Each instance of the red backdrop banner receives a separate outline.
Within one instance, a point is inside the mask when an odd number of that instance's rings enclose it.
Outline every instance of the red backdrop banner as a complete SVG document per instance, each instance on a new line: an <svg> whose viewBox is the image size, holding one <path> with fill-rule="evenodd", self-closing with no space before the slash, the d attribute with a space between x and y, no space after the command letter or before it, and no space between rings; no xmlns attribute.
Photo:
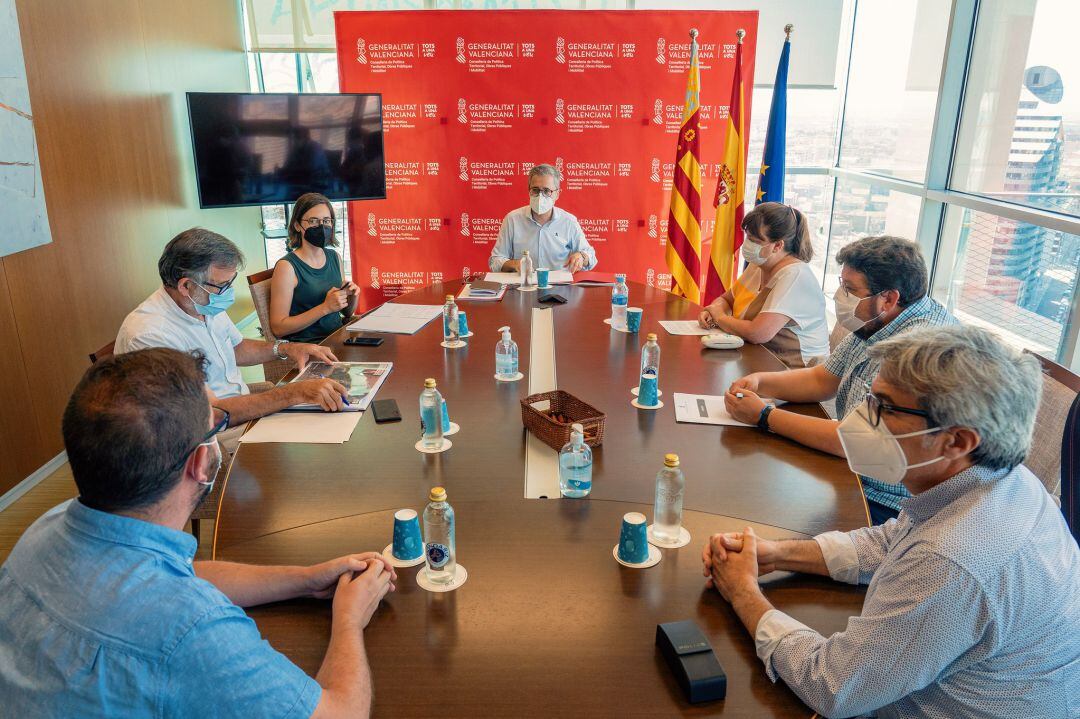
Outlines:
<svg viewBox="0 0 1080 719"><path fill-rule="evenodd" d="M341 91L382 93L387 184L387 199L349 203L353 279L364 289L363 306L369 307L413 288L483 270L504 216L528 203L526 172L535 164L546 162L557 166L564 176L558 206L577 216L599 259L598 271L627 273L631 279L668 289L671 281L665 258L668 205L690 57L689 29L698 28L701 72L701 132L702 198L714 197L731 90L737 29L744 29L744 87L752 88L757 30L757 11L384 11L335 13ZM709 202L702 209L703 256L707 258L714 213Z"/></svg>

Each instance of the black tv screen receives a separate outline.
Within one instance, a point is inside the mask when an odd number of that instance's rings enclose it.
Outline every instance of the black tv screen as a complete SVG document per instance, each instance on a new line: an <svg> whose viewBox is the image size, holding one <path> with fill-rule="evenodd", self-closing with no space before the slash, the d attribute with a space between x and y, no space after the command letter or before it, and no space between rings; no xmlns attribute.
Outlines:
<svg viewBox="0 0 1080 719"><path fill-rule="evenodd" d="M382 131L382 107L380 94L351 94L219 93L187 92L187 96L200 204L202 208L288 203L307 192L319 192L334 200L383 199L386 195Z"/></svg>

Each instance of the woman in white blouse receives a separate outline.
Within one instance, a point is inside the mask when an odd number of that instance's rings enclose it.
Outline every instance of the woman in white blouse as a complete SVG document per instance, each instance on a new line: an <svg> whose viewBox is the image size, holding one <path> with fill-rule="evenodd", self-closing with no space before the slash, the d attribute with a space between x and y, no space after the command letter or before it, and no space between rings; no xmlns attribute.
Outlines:
<svg viewBox="0 0 1080 719"><path fill-rule="evenodd" d="M748 265L731 288L700 313L699 322L702 327L711 328L739 336L748 342L764 345L790 367L806 367L821 363L829 353L825 298L819 281L808 264L813 252L805 216L797 210L781 203L766 202L758 205L744 217L742 226L746 236L740 250Z"/></svg>

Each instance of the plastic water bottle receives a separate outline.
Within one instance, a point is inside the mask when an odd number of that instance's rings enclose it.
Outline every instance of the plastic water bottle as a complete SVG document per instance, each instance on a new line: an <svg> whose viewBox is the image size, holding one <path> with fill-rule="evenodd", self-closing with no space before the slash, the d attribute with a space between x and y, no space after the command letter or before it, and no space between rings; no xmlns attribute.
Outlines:
<svg viewBox="0 0 1080 719"><path fill-rule="evenodd" d="M459 322L458 319L458 309L455 300L454 295L446 295L446 300L443 310L443 332L444 342L450 343L458 341Z"/></svg>
<svg viewBox="0 0 1080 719"><path fill-rule="evenodd" d="M495 350L495 364L498 377L504 379L512 379L518 374L518 360L519 352L517 343L512 340L509 326L504 326L499 330L502 334L501 339L497 344Z"/></svg>
<svg viewBox="0 0 1080 719"><path fill-rule="evenodd" d="M678 540L682 524L683 504L685 484L685 478L679 466L679 457L675 454L665 454L664 466L657 475L655 491L653 536L663 542L674 542Z"/></svg>
<svg viewBox="0 0 1080 719"><path fill-rule="evenodd" d="M660 348L657 341L657 334L653 333L649 333L646 338L646 343L642 346L641 361L641 375L648 374L658 376L660 363Z"/></svg>
<svg viewBox="0 0 1080 719"><path fill-rule="evenodd" d="M593 458L591 449L584 442L584 432L581 424L576 423L572 425L571 441L562 448L559 457L559 468L560 490L563 497L574 498L581 498L586 496L591 492Z"/></svg>
<svg viewBox="0 0 1080 719"><path fill-rule="evenodd" d="M425 548L426 571L428 579L434 584L447 584L454 578L456 567L455 526L454 510L446 500L448 495L443 487L433 487L429 495L429 503L423 512L423 525Z"/></svg>
<svg viewBox="0 0 1080 719"><path fill-rule="evenodd" d="M441 449L443 445L442 414L443 398L436 388L436 379L427 377L424 384L424 389L420 395L419 401L421 422L423 435L422 440L422 446L426 449Z"/></svg>
<svg viewBox="0 0 1080 719"><path fill-rule="evenodd" d="M527 249L523 254L520 264L520 284L524 287L529 287L534 285L534 275L535 267L532 259Z"/></svg>
<svg viewBox="0 0 1080 719"><path fill-rule="evenodd" d="M611 304L612 308L611 321L612 328L626 330L626 312L628 304L628 299L629 291L625 281L627 275L623 274L615 274L616 282L612 290L612 297Z"/></svg>

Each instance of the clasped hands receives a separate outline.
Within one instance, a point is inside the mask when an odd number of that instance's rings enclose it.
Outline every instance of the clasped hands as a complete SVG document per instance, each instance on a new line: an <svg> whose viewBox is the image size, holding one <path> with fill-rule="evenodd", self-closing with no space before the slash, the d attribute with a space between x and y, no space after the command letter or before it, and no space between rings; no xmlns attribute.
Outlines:
<svg viewBox="0 0 1080 719"><path fill-rule="evenodd" d="M726 601L733 603L738 596L747 592L759 593L758 576L776 570L777 542L758 538L751 527L746 527L743 532L714 534L710 537L703 550L703 576L707 577L706 586L717 590Z"/></svg>

